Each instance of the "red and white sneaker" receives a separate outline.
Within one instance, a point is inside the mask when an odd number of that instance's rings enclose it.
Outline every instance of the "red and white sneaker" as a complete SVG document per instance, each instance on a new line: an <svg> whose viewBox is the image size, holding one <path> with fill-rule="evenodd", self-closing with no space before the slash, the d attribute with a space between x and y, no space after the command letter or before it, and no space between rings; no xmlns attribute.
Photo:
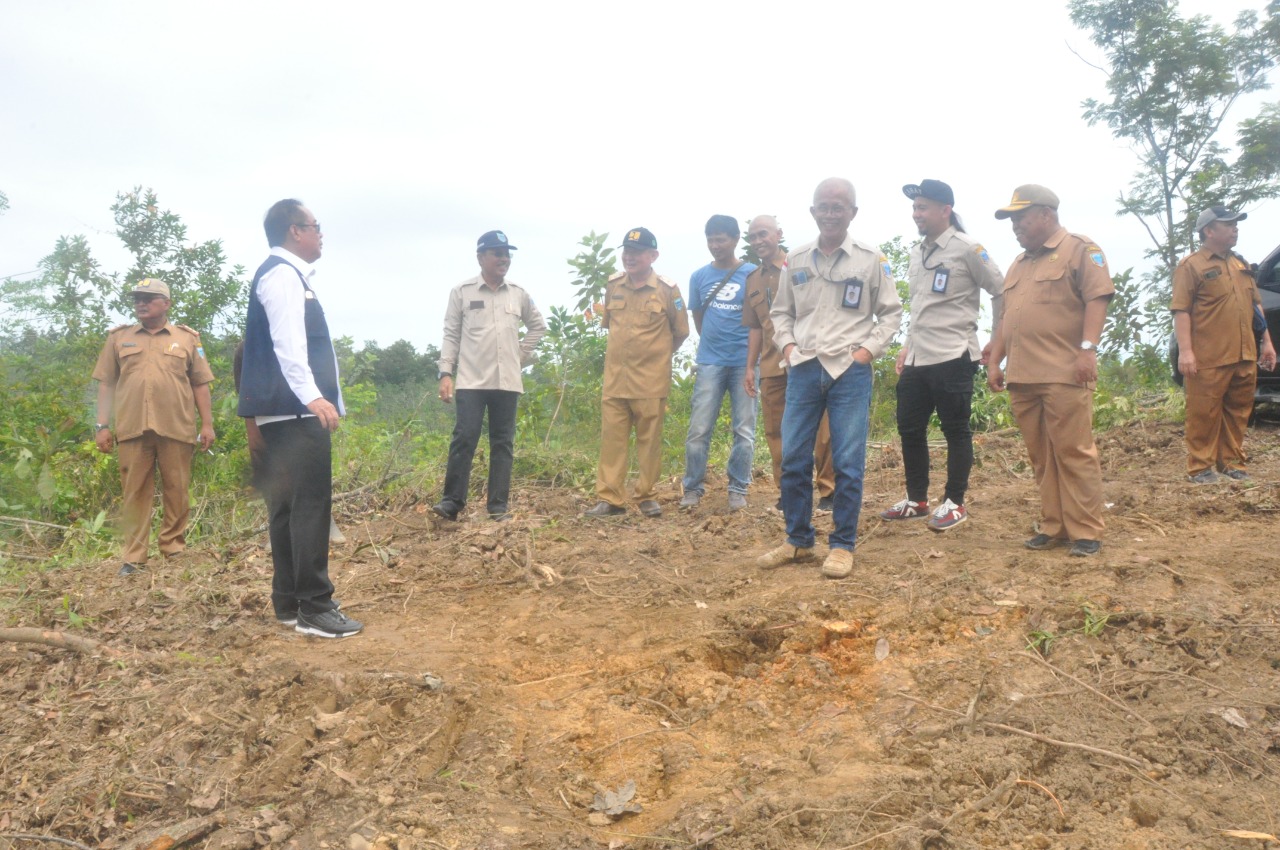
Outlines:
<svg viewBox="0 0 1280 850"><path fill-rule="evenodd" d="M929 506L927 501L917 502L905 499L880 513L881 518L887 520L897 520L922 518L929 515Z"/></svg>
<svg viewBox="0 0 1280 850"><path fill-rule="evenodd" d="M937 532L942 532L961 524L967 520L967 512L963 505L957 505L948 498L930 515L927 525L930 529Z"/></svg>

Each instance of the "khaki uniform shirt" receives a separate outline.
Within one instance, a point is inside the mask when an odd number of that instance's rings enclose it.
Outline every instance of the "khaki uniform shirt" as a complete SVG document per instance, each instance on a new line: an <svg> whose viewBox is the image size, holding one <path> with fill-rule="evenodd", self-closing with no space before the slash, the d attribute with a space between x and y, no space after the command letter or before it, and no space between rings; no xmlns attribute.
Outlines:
<svg viewBox="0 0 1280 850"><path fill-rule="evenodd" d="M1179 262L1174 272L1171 310L1186 312L1190 314L1192 347L1199 367L1209 368L1256 360L1257 356L1256 339L1252 328L1254 306L1260 299L1253 276L1245 262L1233 253L1225 257L1203 248Z"/></svg>
<svg viewBox="0 0 1280 850"><path fill-rule="evenodd" d="M1082 340L1085 303L1098 298L1110 298L1115 292L1103 251L1087 237L1069 233L1061 226L1038 251L1025 251L1016 258L1005 277L1004 312L998 330L1004 340L1007 362L1005 377L1007 383L1059 383L1076 385L1075 366Z"/></svg>
<svg viewBox="0 0 1280 850"><path fill-rule="evenodd" d="M678 287L651 271L648 280L633 286L623 271L615 275L607 283L601 326L610 331L606 351L603 382L603 398L643 399L668 397L671 378L672 356L689 335L688 314Z"/></svg>
<svg viewBox="0 0 1280 850"><path fill-rule="evenodd" d="M837 380L853 362L852 353L858 347L866 348L874 359L883 354L900 327L902 308L888 261L878 249L847 236L841 247L829 257L822 254L816 241L791 251L781 274L778 291L770 314L774 325L774 342L780 351L794 343L790 361L791 367L817 357L829 376Z"/></svg>
<svg viewBox="0 0 1280 850"><path fill-rule="evenodd" d="M152 334L139 323L116 328L110 333L98 358L92 378L114 387L113 411L116 438L121 441L138 438L148 429L163 437L191 444L196 443L197 431L193 387L213 382L214 378L203 351L198 333L187 327L168 323Z"/></svg>
<svg viewBox="0 0 1280 850"><path fill-rule="evenodd" d="M909 281L911 311L906 341L907 353L904 365L925 366L956 360L967 352L975 364L980 358L981 352L977 335L980 306L980 292L984 290L992 296L993 315L997 324L1002 306L1003 275L981 244L967 234L950 227L933 242L922 240L910 252Z"/></svg>
<svg viewBox="0 0 1280 850"><path fill-rule="evenodd" d="M781 354L774 340L774 326L769 314L778 289L781 270L786 264L786 252L779 251L774 260L759 267L747 277L742 324L750 328L762 330L763 342L759 364L761 379L785 375L785 369L780 365ZM748 364L749 368L756 364Z"/></svg>
<svg viewBox="0 0 1280 850"><path fill-rule="evenodd" d="M494 291L477 275L451 290L445 318L443 340L439 362L439 371L453 374L455 389L488 389L523 392L521 368L531 362L533 352L546 331L545 322L526 290L507 279ZM522 323L527 330L523 340L518 333Z"/></svg>

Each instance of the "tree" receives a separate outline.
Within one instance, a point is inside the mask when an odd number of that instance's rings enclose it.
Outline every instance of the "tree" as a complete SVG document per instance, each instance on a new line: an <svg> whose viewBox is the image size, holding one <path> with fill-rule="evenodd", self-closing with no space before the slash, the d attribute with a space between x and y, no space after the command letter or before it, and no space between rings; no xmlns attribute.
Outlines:
<svg viewBox="0 0 1280 850"><path fill-rule="evenodd" d="M1219 203L1239 209L1280 194L1280 105L1271 104L1237 128L1236 158L1218 139L1229 113L1242 95L1267 88L1267 75L1280 59L1280 0L1269 0L1264 20L1253 10L1240 13L1230 34L1203 14L1186 18L1179 15L1176 0L1070 0L1070 17L1106 55L1108 100L1084 100L1084 116L1090 124L1105 123L1116 137L1131 142L1141 163L1127 190L1120 193L1118 214L1134 216L1145 228L1152 244L1146 255L1156 265L1142 277L1143 325L1157 340L1169 336L1168 307L1173 270L1180 258L1195 249L1194 219L1203 208Z"/></svg>

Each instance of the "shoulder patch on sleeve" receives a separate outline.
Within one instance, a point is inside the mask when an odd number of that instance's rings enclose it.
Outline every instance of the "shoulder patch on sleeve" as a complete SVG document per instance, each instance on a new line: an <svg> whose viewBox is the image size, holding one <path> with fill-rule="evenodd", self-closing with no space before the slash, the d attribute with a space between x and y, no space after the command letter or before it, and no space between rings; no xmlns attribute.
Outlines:
<svg viewBox="0 0 1280 850"><path fill-rule="evenodd" d="M609 277L608 280L610 282L617 281L623 279L626 275L626 271L618 271Z"/></svg>
<svg viewBox="0 0 1280 850"><path fill-rule="evenodd" d="M879 262L883 270L886 277L891 280L893 279L893 274L891 266L887 258L884 254L879 254Z"/></svg>
<svg viewBox="0 0 1280 850"><path fill-rule="evenodd" d="M1086 245L1086 252L1092 262L1100 268L1105 267L1106 263L1105 256L1100 247L1093 244Z"/></svg>
<svg viewBox="0 0 1280 850"><path fill-rule="evenodd" d="M991 260L989 255L985 248L979 243L975 243L972 249L975 254L981 259L984 264L989 264Z"/></svg>

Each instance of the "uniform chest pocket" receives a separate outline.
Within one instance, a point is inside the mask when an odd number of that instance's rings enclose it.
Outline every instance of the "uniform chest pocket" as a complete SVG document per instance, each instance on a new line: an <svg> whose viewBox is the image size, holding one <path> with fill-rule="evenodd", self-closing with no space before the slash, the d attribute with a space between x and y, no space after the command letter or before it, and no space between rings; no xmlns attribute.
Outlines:
<svg viewBox="0 0 1280 850"><path fill-rule="evenodd" d="M662 303L656 300L643 302L636 304L629 304L615 316L621 319L620 323L631 327L642 328L654 326L664 319L664 312Z"/></svg>
<svg viewBox="0 0 1280 850"><path fill-rule="evenodd" d="M122 374L132 372L142 368L145 358L139 356L143 353L143 349L135 345L119 348L117 354L119 367Z"/></svg>
<svg viewBox="0 0 1280 850"><path fill-rule="evenodd" d="M474 333L489 329L494 323L493 311L486 306L467 309L463 312L463 329Z"/></svg>
<svg viewBox="0 0 1280 850"><path fill-rule="evenodd" d="M187 371L187 352L180 347L170 347L165 349L164 355L161 359L165 367L168 371L184 375Z"/></svg>
<svg viewBox="0 0 1280 850"><path fill-rule="evenodd" d="M1230 277L1224 274L1214 274L1211 270L1212 277L1206 275L1202 280L1196 294L1196 300L1203 306L1214 306L1229 296L1233 290Z"/></svg>
<svg viewBox="0 0 1280 850"><path fill-rule="evenodd" d="M504 327L519 328L521 321L521 311L519 305L505 305L500 314L500 320Z"/></svg>
<svg viewBox="0 0 1280 850"><path fill-rule="evenodd" d="M1053 304L1066 305L1075 300L1067 267L1061 264L1054 264L1041 269L1036 269L1030 282L1032 289L1032 302L1040 304Z"/></svg>

